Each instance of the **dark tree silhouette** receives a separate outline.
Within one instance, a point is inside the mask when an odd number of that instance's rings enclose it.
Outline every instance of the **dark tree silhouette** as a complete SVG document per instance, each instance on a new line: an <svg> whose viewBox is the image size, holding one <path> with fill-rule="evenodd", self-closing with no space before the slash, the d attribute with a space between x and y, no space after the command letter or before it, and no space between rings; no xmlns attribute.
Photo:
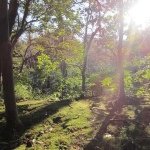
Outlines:
<svg viewBox="0 0 150 150"><path fill-rule="evenodd" d="M4 101L6 114L6 119L7 125L9 128L10 129L18 128L19 125L20 127L20 122L18 116L16 105L14 90L13 76L12 61L12 56L11 45L9 39L10 32L9 32L12 27L14 23L13 17L15 20L16 9L15 11L15 4L17 4L17 1L14 1L16 0L10 2L11 6L8 11L8 1L6 0L1 0L0 3L0 63L1 67L0 68L0 74L2 77L2 81L4 97ZM8 19L11 18L10 20Z"/></svg>

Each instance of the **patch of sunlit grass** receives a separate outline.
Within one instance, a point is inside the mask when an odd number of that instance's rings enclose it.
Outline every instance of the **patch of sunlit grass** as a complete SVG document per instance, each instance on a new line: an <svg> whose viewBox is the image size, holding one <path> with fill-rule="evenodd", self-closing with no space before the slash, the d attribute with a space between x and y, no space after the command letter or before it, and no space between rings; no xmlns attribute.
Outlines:
<svg viewBox="0 0 150 150"><path fill-rule="evenodd" d="M34 143L31 149L44 149L42 148L54 150L65 149L71 149L75 145L82 145L86 140L92 133L92 129L90 121L89 121L92 116L90 109L90 101L86 100L87 101L82 100L80 101L75 101L71 103L71 105L66 106L60 109L58 112L51 116L49 116L44 120L40 123L34 126L26 132L31 133L32 137L32 141L34 141ZM17 149L19 150L23 149L24 145L22 145ZM56 123L55 121L58 119Z"/></svg>

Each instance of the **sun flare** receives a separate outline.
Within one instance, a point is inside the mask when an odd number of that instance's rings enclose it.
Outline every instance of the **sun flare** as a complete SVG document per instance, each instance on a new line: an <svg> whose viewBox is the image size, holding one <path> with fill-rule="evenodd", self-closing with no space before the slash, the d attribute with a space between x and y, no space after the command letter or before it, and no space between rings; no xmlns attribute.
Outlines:
<svg viewBox="0 0 150 150"><path fill-rule="evenodd" d="M141 26L142 28L147 26L150 25L150 0L138 0L138 1L129 11L127 16L128 20L132 20L133 21L135 25Z"/></svg>

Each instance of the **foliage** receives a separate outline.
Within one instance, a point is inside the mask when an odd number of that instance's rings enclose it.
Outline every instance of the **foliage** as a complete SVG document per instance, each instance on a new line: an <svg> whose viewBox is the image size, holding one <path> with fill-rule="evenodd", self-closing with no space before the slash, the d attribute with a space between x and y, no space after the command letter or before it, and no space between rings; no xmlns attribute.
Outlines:
<svg viewBox="0 0 150 150"><path fill-rule="evenodd" d="M125 88L127 95L130 95L130 97L133 93L133 88L134 90L133 85L133 81L132 72L131 72L127 70L125 72L124 84L125 82Z"/></svg>
<svg viewBox="0 0 150 150"><path fill-rule="evenodd" d="M102 85L106 87L110 87L110 86L112 83L112 78L110 77L105 78L102 82Z"/></svg>
<svg viewBox="0 0 150 150"><path fill-rule="evenodd" d="M78 98L81 94L81 88L80 84L81 86L81 81L80 77L76 76L72 77L70 77L65 80L62 81L62 85L61 88L65 90L65 94L64 98L67 99L71 99Z"/></svg>
<svg viewBox="0 0 150 150"><path fill-rule="evenodd" d="M18 100L25 99L29 99L33 98L33 95L31 91L31 87L26 86L28 85L23 85L23 84L18 82L15 86L16 98Z"/></svg>
<svg viewBox="0 0 150 150"><path fill-rule="evenodd" d="M52 62L52 60L47 56L49 55L43 54L42 54L38 56L37 59L37 69L41 72L42 76L41 76L43 79L43 83L47 77L53 72L57 69L58 65L58 63L56 62Z"/></svg>
<svg viewBox="0 0 150 150"><path fill-rule="evenodd" d="M147 57L145 57L140 60L136 60L135 67L136 67L135 71L136 70L133 74L133 85L135 90L132 92L138 97L145 97L145 98L147 97L148 99L149 95L149 90L150 92L149 84L150 74L150 70L149 63L150 59L147 55Z"/></svg>
<svg viewBox="0 0 150 150"><path fill-rule="evenodd" d="M117 91L116 90L116 83L114 82L112 77L107 77L103 79L102 82L102 86L108 90L108 89L113 92Z"/></svg>

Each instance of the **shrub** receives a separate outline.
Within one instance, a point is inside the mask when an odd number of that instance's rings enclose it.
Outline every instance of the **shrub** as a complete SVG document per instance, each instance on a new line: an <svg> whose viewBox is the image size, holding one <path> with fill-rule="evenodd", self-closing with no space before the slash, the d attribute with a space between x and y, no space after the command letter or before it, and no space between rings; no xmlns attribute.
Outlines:
<svg viewBox="0 0 150 150"><path fill-rule="evenodd" d="M21 83L17 83L15 87L16 98L17 100L24 99L31 99L32 97L31 88L28 86Z"/></svg>

